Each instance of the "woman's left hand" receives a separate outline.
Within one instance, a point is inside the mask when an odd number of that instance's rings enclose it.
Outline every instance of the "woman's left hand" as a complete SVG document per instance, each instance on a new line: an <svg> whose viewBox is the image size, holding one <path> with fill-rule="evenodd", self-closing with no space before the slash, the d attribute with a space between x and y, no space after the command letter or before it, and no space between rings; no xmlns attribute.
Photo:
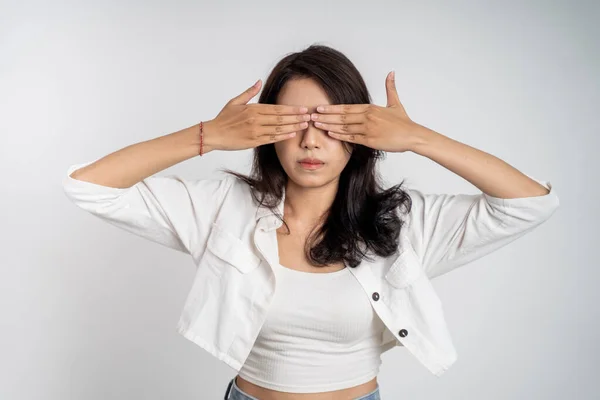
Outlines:
<svg viewBox="0 0 600 400"><path fill-rule="evenodd" d="M417 133L424 127L410 120L399 98L395 86L394 73L390 72L386 79L387 106L383 107L371 104L350 104L322 105L317 108L318 113L312 114L311 118L317 128L324 130L332 137L340 140L363 145L379 150L391 152L403 152L411 149L415 142Z"/></svg>

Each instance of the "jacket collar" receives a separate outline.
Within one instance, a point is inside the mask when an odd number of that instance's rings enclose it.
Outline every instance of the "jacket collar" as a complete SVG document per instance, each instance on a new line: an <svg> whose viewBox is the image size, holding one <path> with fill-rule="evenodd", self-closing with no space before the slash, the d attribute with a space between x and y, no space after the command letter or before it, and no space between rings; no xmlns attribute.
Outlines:
<svg viewBox="0 0 600 400"><path fill-rule="evenodd" d="M268 230L278 228L282 224L276 214L272 212L269 208L262 204L260 204L257 208L255 215L257 221L263 220L261 224L268 224ZM283 189L283 194L281 199L276 208L277 212L280 216L283 216L283 208L286 196L286 190L285 185ZM264 217L270 217L268 218L263 218Z"/></svg>

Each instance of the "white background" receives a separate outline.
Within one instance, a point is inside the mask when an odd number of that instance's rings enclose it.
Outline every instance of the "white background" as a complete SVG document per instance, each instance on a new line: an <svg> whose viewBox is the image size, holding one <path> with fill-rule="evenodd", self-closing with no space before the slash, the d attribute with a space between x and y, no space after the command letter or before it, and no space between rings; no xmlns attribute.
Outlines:
<svg viewBox="0 0 600 400"><path fill-rule="evenodd" d="M488 256L434 280L458 353L458 361L438 379L401 347L385 354L379 380L383 399L598 399L599 316L598 201L600 81L598 5L591 1L477 1L429 2L372 0L367 2L178 2L156 1L0 2L0 166L2 171L0 289L0 399L220 399L235 371L176 333L175 327L195 270L190 257L112 227L76 208L62 193L61 182L69 165L89 161L126 146L172 132L215 117L226 102L266 75L280 58L314 43L330 45L346 54L363 74L375 104L385 105L385 75L395 69L399 95L411 119L445 135L498 156L527 174L552 182L562 204L551 219L526 236ZM412 153L389 153L380 168L389 185L406 178L408 185L430 192L479 192L473 185L432 161ZM189 177L212 177L221 166L249 172L252 150L236 152L211 152L161 172Z"/></svg>

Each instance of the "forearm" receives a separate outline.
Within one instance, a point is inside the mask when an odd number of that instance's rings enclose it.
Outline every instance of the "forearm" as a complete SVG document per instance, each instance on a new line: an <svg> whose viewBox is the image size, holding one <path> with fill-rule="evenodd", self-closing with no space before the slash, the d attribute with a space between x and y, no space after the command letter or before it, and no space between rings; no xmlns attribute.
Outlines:
<svg viewBox="0 0 600 400"><path fill-rule="evenodd" d="M548 193L547 189L504 161L492 155L447 137L421 125L417 125L418 127L415 133L415 141L410 151L428 158L443 166L471 183L483 192L491 196L502 198L516 198L540 196Z"/></svg>
<svg viewBox="0 0 600 400"><path fill-rule="evenodd" d="M188 128L150 140L131 145L109 154L93 163L70 174L72 178L114 188L127 188L156 173L198 155L200 143L198 124ZM211 150L205 149L205 153Z"/></svg>

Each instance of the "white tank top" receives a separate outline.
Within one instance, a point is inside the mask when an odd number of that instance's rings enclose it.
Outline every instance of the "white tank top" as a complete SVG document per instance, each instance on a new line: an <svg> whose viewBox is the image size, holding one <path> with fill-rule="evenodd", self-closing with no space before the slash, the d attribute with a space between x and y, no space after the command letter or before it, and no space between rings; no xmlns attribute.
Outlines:
<svg viewBox="0 0 600 400"><path fill-rule="evenodd" d="M276 290L266 320L248 357L238 373L241 377L257 385L274 390L297 393L308 393L332 391L355 386L366 382L377 376L381 362L380 344L385 326L374 310L359 283L347 267L333 273L314 273L295 270L276 264L274 270L277 280Z"/></svg>

